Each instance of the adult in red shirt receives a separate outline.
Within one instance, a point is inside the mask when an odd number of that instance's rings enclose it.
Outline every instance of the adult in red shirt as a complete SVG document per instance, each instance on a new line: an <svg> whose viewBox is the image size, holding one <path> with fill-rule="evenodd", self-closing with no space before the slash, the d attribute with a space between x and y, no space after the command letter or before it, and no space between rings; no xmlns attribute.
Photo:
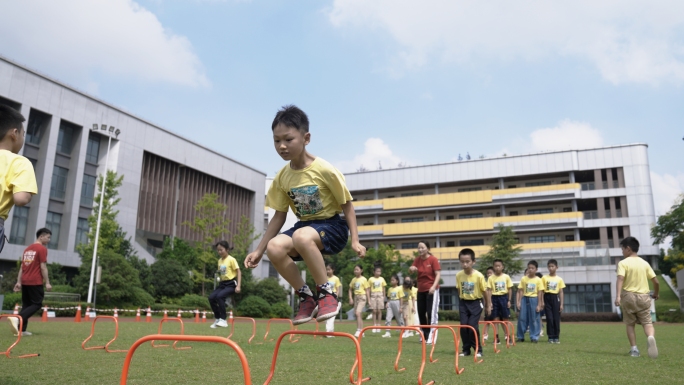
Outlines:
<svg viewBox="0 0 684 385"><path fill-rule="evenodd" d="M441 267L437 258L430 253L430 244L426 241L418 242L418 256L414 261L409 270L413 274L417 273L417 289L418 287L417 302L418 314L421 325L436 325L438 322L439 296L439 284L441 273ZM432 337L435 329L423 328L423 336L429 345L433 342Z"/></svg>
<svg viewBox="0 0 684 385"><path fill-rule="evenodd" d="M31 335L31 333L26 331L28 320L34 314L41 308L44 297L44 292L43 283L45 283L45 289L50 292L52 288L49 279L47 267L47 245L50 241L51 237L51 231L46 228L40 228L36 234L37 239L36 242L27 247L22 255L21 264L16 284L14 288L14 292L22 291L22 309L19 315L23 321L22 324L22 336ZM10 321L16 332L19 333L19 319L12 317Z"/></svg>

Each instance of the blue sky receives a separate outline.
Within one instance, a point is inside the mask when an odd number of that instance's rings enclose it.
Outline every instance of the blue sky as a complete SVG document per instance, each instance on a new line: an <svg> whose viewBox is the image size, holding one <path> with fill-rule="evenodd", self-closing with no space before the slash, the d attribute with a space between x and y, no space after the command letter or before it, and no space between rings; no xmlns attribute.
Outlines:
<svg viewBox="0 0 684 385"><path fill-rule="evenodd" d="M250 1L190 0L108 1L64 0L59 2L26 0L5 5L13 19L0 23L0 53L272 175L284 164L271 146L270 122L279 107L293 102L310 114L312 138L310 150L348 172L359 168L394 167L400 162L416 165L452 161L462 154L493 156L637 142L648 142L656 211L663 214L684 187L684 6L678 2L582 1L565 4L532 2L424 0Z"/></svg>

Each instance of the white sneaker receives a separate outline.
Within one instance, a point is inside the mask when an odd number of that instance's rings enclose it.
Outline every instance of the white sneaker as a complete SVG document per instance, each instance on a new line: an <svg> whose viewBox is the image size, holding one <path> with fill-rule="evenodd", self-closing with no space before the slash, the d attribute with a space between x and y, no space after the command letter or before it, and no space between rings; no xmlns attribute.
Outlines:
<svg viewBox="0 0 684 385"><path fill-rule="evenodd" d="M213 328L217 328L217 325L219 321L219 319L217 319L212 323L214 324L210 325L210 328L215 329Z"/></svg>
<svg viewBox="0 0 684 385"><path fill-rule="evenodd" d="M488 334L484 334L483 337L483 338L486 342L488 339Z"/></svg>
<svg viewBox="0 0 684 385"><path fill-rule="evenodd" d="M477 358L481 358L482 357L482 353L480 352L479 351L476 355Z"/></svg>
<svg viewBox="0 0 684 385"><path fill-rule="evenodd" d="M219 319L216 325L218 327L228 327L228 324L226 320L220 319Z"/></svg>
<svg viewBox="0 0 684 385"><path fill-rule="evenodd" d="M384 338L390 338L391 336L388 330L386 333L381 336Z"/></svg>
<svg viewBox="0 0 684 385"><path fill-rule="evenodd" d="M543 331L544 330L540 331L540 336L541 338L544 334Z"/></svg>
<svg viewBox="0 0 684 385"><path fill-rule="evenodd" d="M354 335L354 337L359 338L360 334L360 330L357 330Z"/></svg>
<svg viewBox="0 0 684 385"><path fill-rule="evenodd" d="M650 358L654 359L658 357L658 350L656 344L655 338L653 336L649 336L647 339L648 350L648 354Z"/></svg>
<svg viewBox="0 0 684 385"><path fill-rule="evenodd" d="M18 335L19 331L19 321L18 317L8 317L10 324L14 330L14 334L17 335Z"/></svg>
<svg viewBox="0 0 684 385"><path fill-rule="evenodd" d="M22 336L31 336L32 334L31 332L25 331L23 333L22 331Z"/></svg>

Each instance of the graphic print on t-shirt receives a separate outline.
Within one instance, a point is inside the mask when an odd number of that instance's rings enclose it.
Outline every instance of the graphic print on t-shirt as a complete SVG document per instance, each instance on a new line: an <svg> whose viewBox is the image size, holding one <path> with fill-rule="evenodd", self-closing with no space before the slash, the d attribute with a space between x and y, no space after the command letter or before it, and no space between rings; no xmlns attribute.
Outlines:
<svg viewBox="0 0 684 385"><path fill-rule="evenodd" d="M360 282L355 282L354 284L354 288L355 290L359 290L361 286Z"/></svg>
<svg viewBox="0 0 684 385"><path fill-rule="evenodd" d="M506 289L506 282L504 281L496 281L495 284L495 290L496 292L505 291Z"/></svg>
<svg viewBox="0 0 684 385"><path fill-rule="evenodd" d="M36 256L36 251L32 250L29 250L25 251L22 258L22 262L25 266L29 266L34 260Z"/></svg>
<svg viewBox="0 0 684 385"><path fill-rule="evenodd" d="M536 291L536 284L532 283L527 283L526 288L526 293L535 293Z"/></svg>
<svg viewBox="0 0 684 385"><path fill-rule="evenodd" d="M220 265L219 271L221 276L226 275L226 266L224 265Z"/></svg>
<svg viewBox="0 0 684 385"><path fill-rule="evenodd" d="M391 291L390 294L390 299L395 300L397 299L397 293L395 291Z"/></svg>
<svg viewBox="0 0 684 385"><path fill-rule="evenodd" d="M558 284L557 282L552 281L548 281L547 284L547 291L553 291L557 290Z"/></svg>
<svg viewBox="0 0 684 385"><path fill-rule="evenodd" d="M382 283L383 282L378 281L374 281L373 285L375 289L376 288L380 288Z"/></svg>
<svg viewBox="0 0 684 385"><path fill-rule="evenodd" d="M470 295L474 294L475 283L473 282L462 282L461 285L461 293L465 295L472 294Z"/></svg>
<svg viewBox="0 0 684 385"><path fill-rule="evenodd" d="M293 202L296 209L295 213L297 217L301 217L303 215L313 215L324 209L322 202L318 186L314 185L310 186L296 187L289 190L288 195Z"/></svg>

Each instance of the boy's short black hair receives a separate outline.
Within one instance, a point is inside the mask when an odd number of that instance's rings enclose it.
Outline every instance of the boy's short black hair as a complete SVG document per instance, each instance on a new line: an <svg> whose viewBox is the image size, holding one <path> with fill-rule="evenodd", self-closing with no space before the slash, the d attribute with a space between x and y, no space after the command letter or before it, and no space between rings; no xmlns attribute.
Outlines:
<svg viewBox="0 0 684 385"><path fill-rule="evenodd" d="M287 127L292 127L304 133L309 133L309 121L307 115L299 108L294 105L285 105L277 113L272 124L272 132L280 123Z"/></svg>
<svg viewBox="0 0 684 385"><path fill-rule="evenodd" d="M500 259L496 259L493 261L493 265L494 264L498 262L505 266L504 262L502 262L504 261Z"/></svg>
<svg viewBox="0 0 684 385"><path fill-rule="evenodd" d="M40 238L43 234L52 235L52 233L50 229L46 228L40 228L36 233L36 238Z"/></svg>
<svg viewBox="0 0 684 385"><path fill-rule="evenodd" d="M635 253L637 253L640 245L638 240L635 238L630 236L625 238L620 242L620 246L624 248L628 247Z"/></svg>
<svg viewBox="0 0 684 385"><path fill-rule="evenodd" d="M553 265L557 267L558 267L558 263L557 260L553 259L551 259L547 262L547 266L549 265Z"/></svg>
<svg viewBox="0 0 684 385"><path fill-rule="evenodd" d="M226 251L228 251L232 250L232 249L227 241L223 240L218 242L217 242L214 247L217 248L219 245L223 247Z"/></svg>
<svg viewBox="0 0 684 385"><path fill-rule="evenodd" d="M459 260L461 255L468 255L471 257L471 261L474 262L475 262L475 254L473 250L469 248L463 248L459 253Z"/></svg>
<svg viewBox="0 0 684 385"><path fill-rule="evenodd" d="M543 278L543 275L539 272L535 273L535 275L539 278Z"/></svg>
<svg viewBox="0 0 684 385"><path fill-rule="evenodd" d="M533 265L534 267L538 269L538 263L534 260L532 260L528 262L527 266Z"/></svg>
<svg viewBox="0 0 684 385"><path fill-rule="evenodd" d="M22 123L26 120L19 112L12 108L6 105L0 104L0 140L3 140L8 132L12 129L22 129Z"/></svg>
<svg viewBox="0 0 684 385"><path fill-rule="evenodd" d="M491 270L494 271L494 270L493 266L491 266L486 269L487 271Z"/></svg>

